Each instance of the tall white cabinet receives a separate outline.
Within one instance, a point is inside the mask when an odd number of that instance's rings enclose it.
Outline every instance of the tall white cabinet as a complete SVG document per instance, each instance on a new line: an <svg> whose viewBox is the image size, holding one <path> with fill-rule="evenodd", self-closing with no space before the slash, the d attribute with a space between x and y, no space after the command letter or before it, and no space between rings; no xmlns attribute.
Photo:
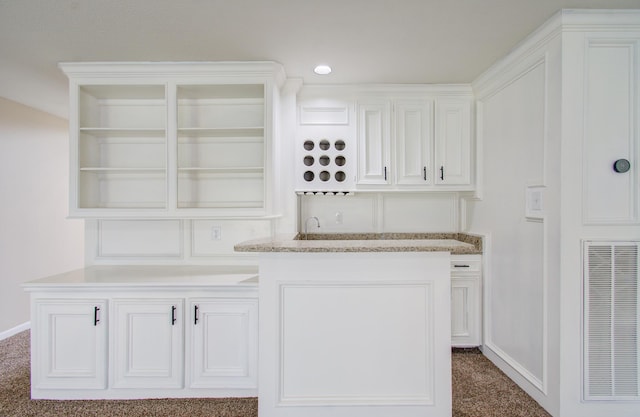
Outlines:
<svg viewBox="0 0 640 417"><path fill-rule="evenodd" d="M272 143L275 131L280 87L284 81L284 70L280 65L269 62L244 63L66 63L59 65L70 79L70 140L71 144L70 195L70 215L76 217L263 217L273 213Z"/></svg>

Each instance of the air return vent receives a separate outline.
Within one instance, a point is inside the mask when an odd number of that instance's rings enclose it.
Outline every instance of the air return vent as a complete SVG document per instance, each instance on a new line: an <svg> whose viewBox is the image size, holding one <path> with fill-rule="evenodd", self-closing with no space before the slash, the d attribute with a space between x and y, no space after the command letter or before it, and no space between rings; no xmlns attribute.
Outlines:
<svg viewBox="0 0 640 417"><path fill-rule="evenodd" d="M585 242L584 253L584 371L584 400L640 400L640 381L639 364L640 358L639 339L638 264L639 242Z"/></svg>

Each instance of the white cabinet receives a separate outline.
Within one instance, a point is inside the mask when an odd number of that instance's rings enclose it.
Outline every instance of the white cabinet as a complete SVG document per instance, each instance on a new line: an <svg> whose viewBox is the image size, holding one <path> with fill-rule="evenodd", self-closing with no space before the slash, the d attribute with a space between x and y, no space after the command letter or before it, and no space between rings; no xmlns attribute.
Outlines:
<svg viewBox="0 0 640 417"><path fill-rule="evenodd" d="M183 299L159 299L133 298L131 299L116 299L112 300L111 341L111 364L113 380L112 388L181 388L183 384Z"/></svg>
<svg viewBox="0 0 640 417"><path fill-rule="evenodd" d="M107 320L106 301L102 299L87 299L83 300L67 299L49 299L36 302L32 305L32 386L34 390L52 388L82 390L107 388Z"/></svg>
<svg viewBox="0 0 640 417"><path fill-rule="evenodd" d="M391 133L390 126L391 104L388 100L378 102L361 102L358 106L358 169L357 184L362 185L383 185L391 183L390 175L391 153Z"/></svg>
<svg viewBox="0 0 640 417"><path fill-rule="evenodd" d="M401 185L432 185L432 166L431 161L432 157L433 115L433 106L431 101L396 101L394 108L395 165L394 170L396 184Z"/></svg>
<svg viewBox="0 0 640 417"><path fill-rule="evenodd" d="M142 267L92 267L63 274L25 285L32 299L32 399L123 399L185 397L249 397L257 395L258 315L258 292L255 274L237 273L218 275L206 272L213 267Z"/></svg>
<svg viewBox="0 0 640 417"><path fill-rule="evenodd" d="M453 347L473 347L482 345L482 318L481 297L482 293L481 274L481 255L452 255L451 260L451 338Z"/></svg>
<svg viewBox="0 0 640 417"><path fill-rule="evenodd" d="M70 215L77 217L229 217L258 217L272 214L272 142L277 122L273 104L277 99L283 78L282 68L277 63L185 63L163 64L145 63L60 64L70 81Z"/></svg>
<svg viewBox="0 0 640 417"><path fill-rule="evenodd" d="M434 163L436 171L435 183L439 185L463 185L471 183L471 99L437 99L436 104L435 155Z"/></svg>
<svg viewBox="0 0 640 417"><path fill-rule="evenodd" d="M358 185L428 185L431 181L431 162L433 105L431 101L400 101L361 102L358 106Z"/></svg>
<svg viewBox="0 0 640 417"><path fill-rule="evenodd" d="M460 97L440 97L436 95L424 95L420 98L407 98L363 99L358 102L357 110L358 138L358 163L357 188L377 190L406 189L443 190L448 188L454 190L472 189L471 104L471 95L467 94Z"/></svg>
<svg viewBox="0 0 640 417"><path fill-rule="evenodd" d="M189 384L191 388L242 388L257 389L257 360L258 304L257 300L212 298L199 298L189 300L190 310L193 314L190 340L191 376Z"/></svg>

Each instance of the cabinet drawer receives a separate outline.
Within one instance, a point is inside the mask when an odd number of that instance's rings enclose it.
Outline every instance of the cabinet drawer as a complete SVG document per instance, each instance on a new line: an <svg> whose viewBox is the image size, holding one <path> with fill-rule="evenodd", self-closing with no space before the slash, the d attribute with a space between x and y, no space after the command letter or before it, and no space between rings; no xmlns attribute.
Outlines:
<svg viewBox="0 0 640 417"><path fill-rule="evenodd" d="M481 259L481 255L465 256L453 255L455 256L451 256L451 273L468 272L480 272L482 263Z"/></svg>

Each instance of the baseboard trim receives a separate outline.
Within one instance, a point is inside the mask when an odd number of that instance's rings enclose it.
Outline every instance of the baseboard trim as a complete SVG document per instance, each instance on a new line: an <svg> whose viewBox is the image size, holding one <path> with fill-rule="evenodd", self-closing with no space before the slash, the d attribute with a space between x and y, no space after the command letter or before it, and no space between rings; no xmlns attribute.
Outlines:
<svg viewBox="0 0 640 417"><path fill-rule="evenodd" d="M3 340L23 331L26 330L30 329L30 322L26 322L21 324L3 332L0 332L0 340Z"/></svg>
<svg viewBox="0 0 640 417"><path fill-rule="evenodd" d="M501 356L499 349L494 349L486 344L481 347L482 353L495 365L523 390L548 412L553 416L556 415L550 407L548 395L541 390L539 386L533 382L522 373L519 366L514 367L512 363Z"/></svg>

